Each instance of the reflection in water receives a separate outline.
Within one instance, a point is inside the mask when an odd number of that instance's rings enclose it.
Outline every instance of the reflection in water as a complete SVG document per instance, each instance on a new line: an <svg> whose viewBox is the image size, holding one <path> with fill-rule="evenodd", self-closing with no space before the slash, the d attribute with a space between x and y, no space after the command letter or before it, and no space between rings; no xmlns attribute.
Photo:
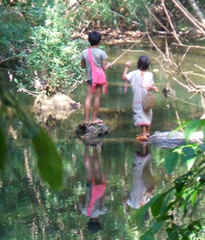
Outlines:
<svg viewBox="0 0 205 240"><path fill-rule="evenodd" d="M140 149L135 152L133 167L132 172L133 181L133 185L128 198L126 201L127 205L128 205L132 208L137 209L144 205L150 200L153 195L153 194L155 187L155 183L154 178L152 174L151 167L151 161L152 161L149 147L149 143L143 142L144 143L140 143Z"/></svg>
<svg viewBox="0 0 205 240"><path fill-rule="evenodd" d="M97 142L99 143L94 142L96 143L86 143L85 145L84 158L84 162L86 170L86 194L82 200L80 204L80 209L83 215L87 216L89 217L88 228L89 232L92 233L98 232L101 228L101 224L99 220L99 216L105 214L107 210L107 209L104 205L105 201L106 181L107 176L102 172L99 159L99 148L101 144L101 143Z"/></svg>

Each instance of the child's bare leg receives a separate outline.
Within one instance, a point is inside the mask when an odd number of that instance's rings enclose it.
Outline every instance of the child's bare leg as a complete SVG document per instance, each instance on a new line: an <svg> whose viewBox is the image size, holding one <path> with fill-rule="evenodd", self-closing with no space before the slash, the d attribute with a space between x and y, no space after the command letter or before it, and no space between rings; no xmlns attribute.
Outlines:
<svg viewBox="0 0 205 240"><path fill-rule="evenodd" d="M150 130L151 126L146 126L146 135L149 136L150 136Z"/></svg>
<svg viewBox="0 0 205 240"><path fill-rule="evenodd" d="M142 124L141 129L142 136L146 137L147 135L147 126L143 125Z"/></svg>
<svg viewBox="0 0 205 240"><path fill-rule="evenodd" d="M92 89L92 85L87 83L86 86L86 97L84 107L84 118L85 116L84 122L85 124L89 124L89 121L90 109L93 96Z"/></svg>
<svg viewBox="0 0 205 240"><path fill-rule="evenodd" d="M86 172L86 180L87 182L91 182L92 178L92 171L91 158L89 152L89 145L87 145L85 146L84 157L84 161Z"/></svg>
<svg viewBox="0 0 205 240"><path fill-rule="evenodd" d="M97 85L96 88L95 96L94 96L93 111L93 115L92 119L93 123L97 120L98 111L100 106L100 101L102 93L102 88L104 88L100 85Z"/></svg>

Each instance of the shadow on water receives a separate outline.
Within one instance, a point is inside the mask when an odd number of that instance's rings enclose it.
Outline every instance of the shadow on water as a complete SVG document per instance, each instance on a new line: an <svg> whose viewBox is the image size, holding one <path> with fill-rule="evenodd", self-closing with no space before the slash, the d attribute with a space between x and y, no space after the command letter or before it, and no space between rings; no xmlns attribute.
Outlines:
<svg viewBox="0 0 205 240"><path fill-rule="evenodd" d="M1 197L0 212L0 239L93 239L93 235L98 239L137 239L139 232L133 230L137 226L132 219L133 213L155 195L170 186L171 181L185 169L179 169L172 175L167 175L164 166L164 159L168 151L147 143L140 144L135 141L135 136L140 130L133 127L131 104L132 100L131 88L125 95L121 76L126 60L133 60L133 66L140 53L129 52L108 72L109 94L102 97L102 107L99 114L111 131L108 135L98 141L85 143L75 135L74 131L78 124L82 122L83 111L82 107L64 120L49 118L45 126L54 141L63 160L63 186L61 191L55 192L40 178L34 152L29 142L20 135L21 124L14 119L10 121L5 121L5 126L8 130L9 154L5 169L0 176L0 191ZM198 98L194 96L193 105L180 101L174 101L165 97L159 92L155 108L151 133L157 131L169 131L177 126L176 110L183 119L191 119L200 115L201 111ZM150 70L159 69L154 74L156 84L161 91L164 87L165 77L159 67L154 62ZM85 85L83 84L72 93L71 98L83 106L85 95ZM111 61L122 52L122 47L114 46L107 51ZM190 95L178 87L175 91L180 98L189 99ZM196 56L192 55L186 60L190 63ZM152 49L146 49L150 54L155 54ZM148 214L144 223L149 220ZM143 50L142 46L138 47Z"/></svg>

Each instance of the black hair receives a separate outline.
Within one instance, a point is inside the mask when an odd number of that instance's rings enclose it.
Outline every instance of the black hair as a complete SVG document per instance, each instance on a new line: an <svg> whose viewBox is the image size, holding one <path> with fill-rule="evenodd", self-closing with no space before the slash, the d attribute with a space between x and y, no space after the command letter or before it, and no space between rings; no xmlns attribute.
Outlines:
<svg viewBox="0 0 205 240"><path fill-rule="evenodd" d="M91 46L95 46L99 44L101 40L101 33L97 31L93 30L95 31L90 32L88 36L88 40L89 40Z"/></svg>
<svg viewBox="0 0 205 240"><path fill-rule="evenodd" d="M148 56L140 56L137 64L137 68L141 70L147 70L149 68L150 60Z"/></svg>
<svg viewBox="0 0 205 240"><path fill-rule="evenodd" d="M91 219L88 223L88 231L92 234L96 233L101 229L101 225L100 222L96 221L98 222L93 222Z"/></svg>

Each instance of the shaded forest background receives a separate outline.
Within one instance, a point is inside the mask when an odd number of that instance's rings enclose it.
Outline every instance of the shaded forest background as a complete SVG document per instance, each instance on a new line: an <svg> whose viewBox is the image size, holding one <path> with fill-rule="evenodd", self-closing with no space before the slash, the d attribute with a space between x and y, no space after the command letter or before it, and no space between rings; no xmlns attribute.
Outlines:
<svg viewBox="0 0 205 240"><path fill-rule="evenodd" d="M198 47L204 49L205 26L204 9L204 1L184 0L179 1L177 0L166 1L162 0L143 0L139 1L131 0L126 1L122 0L107 0L103 1L97 0L84 1L70 0L65 1L57 0L32 0L28 1L20 0L3 0L0 6L0 67L5 78L15 82L21 91L26 91L31 94L38 94L44 91L47 95L51 95L59 91L68 93L74 90L83 79L83 71L80 67L79 60L80 51L87 46L87 33L94 28L102 31L104 43L128 43L133 42L142 37L147 37L159 53L159 58L154 60L159 62L163 67L165 72L169 75L174 72L180 73L185 80L184 86L188 91L201 92L204 106L204 89L192 83L191 79L180 71L179 66L171 55L173 50L180 46L184 47L184 53L187 54L190 49ZM163 45L158 48L153 39L155 37L162 37L166 40ZM198 66L197 72L200 68L201 77L205 71L203 66ZM193 46L192 42L198 40L197 46ZM167 41L168 38L172 38L172 41ZM175 76L174 81L178 81Z"/></svg>

